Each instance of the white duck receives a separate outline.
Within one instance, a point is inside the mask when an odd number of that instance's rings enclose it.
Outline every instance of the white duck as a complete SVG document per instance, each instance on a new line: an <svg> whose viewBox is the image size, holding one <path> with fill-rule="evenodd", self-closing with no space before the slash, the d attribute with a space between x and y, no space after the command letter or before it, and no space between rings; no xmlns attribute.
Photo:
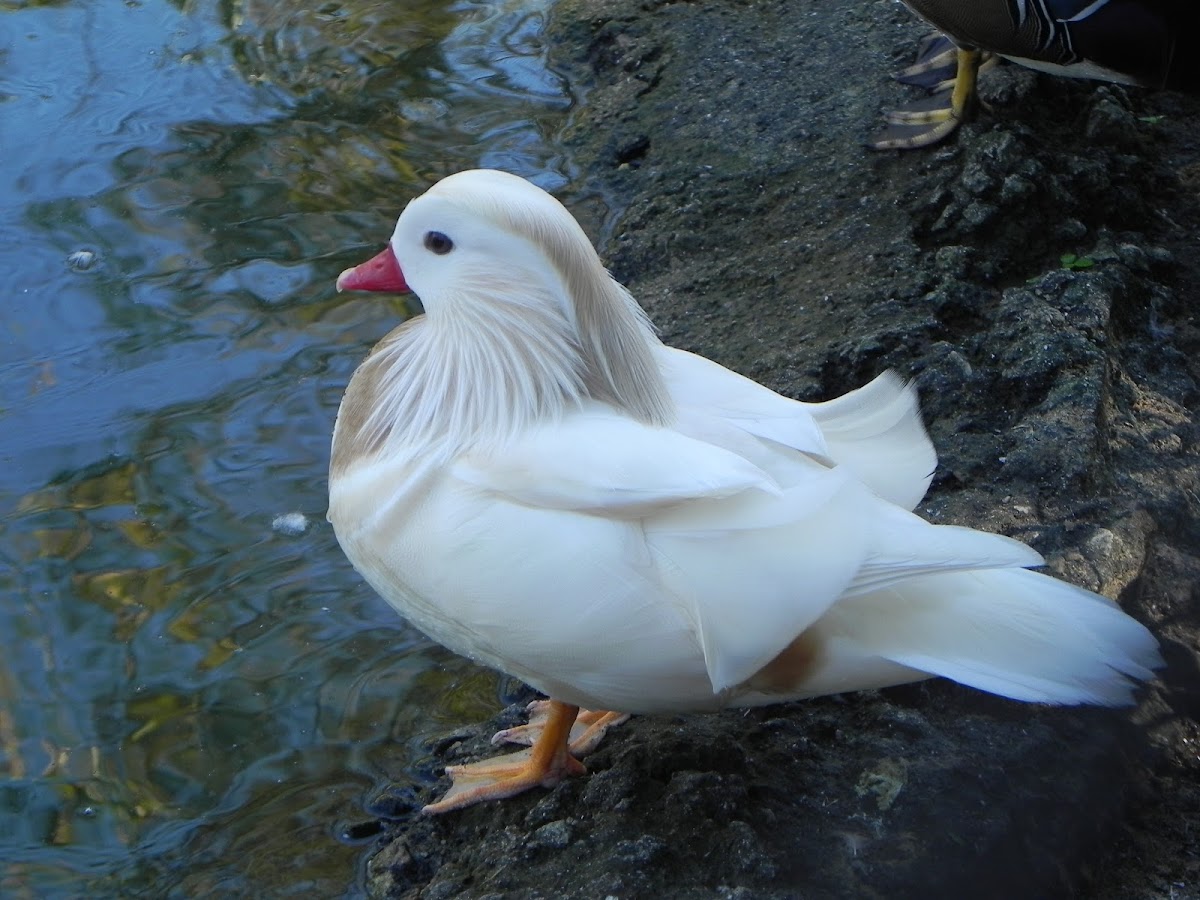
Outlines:
<svg viewBox="0 0 1200 900"><path fill-rule="evenodd" d="M581 227L553 197L519 177L478 169L449 176L407 205L384 252L338 277L338 289L415 291L427 311L391 332L355 372L341 405L332 442L329 518L350 561L374 588L417 627L457 653L520 678L552 697L532 751L451 770L455 786L429 813L510 795L584 770L576 759L618 715L593 712L588 736L570 744L578 707L644 713L759 705L943 676L1008 698L1056 704L1123 704L1160 661L1153 636L1107 598L1024 569L1043 562L1035 551L1007 537L926 522L910 512L926 491L937 458L919 420L914 392L891 374L828 404L794 402L701 357L664 346L631 296L609 277Z"/></svg>

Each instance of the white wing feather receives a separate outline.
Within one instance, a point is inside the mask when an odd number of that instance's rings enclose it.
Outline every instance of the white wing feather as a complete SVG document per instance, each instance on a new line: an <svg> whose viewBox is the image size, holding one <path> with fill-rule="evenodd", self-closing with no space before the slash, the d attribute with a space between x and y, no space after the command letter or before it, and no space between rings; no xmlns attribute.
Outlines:
<svg viewBox="0 0 1200 900"><path fill-rule="evenodd" d="M707 414L727 419L749 433L817 457L829 458L825 438L804 404L784 397L755 382L703 357L660 344L657 352L660 368L672 397L679 407L703 410Z"/></svg>
<svg viewBox="0 0 1200 900"><path fill-rule="evenodd" d="M937 456L921 419L916 391L892 372L885 372L866 385L828 402L808 405L808 410L824 435L829 454L840 464L848 467L881 497L907 510L913 510L927 491L937 464Z"/></svg>
<svg viewBox="0 0 1200 900"><path fill-rule="evenodd" d="M523 504L547 508L637 518L681 502L726 497L751 489L778 495L780 489L764 471L737 454L668 429L644 426L599 403L591 403L560 421L530 428L521 437L496 451L466 453L453 464L452 474L455 478Z"/></svg>
<svg viewBox="0 0 1200 900"><path fill-rule="evenodd" d="M661 371L685 420L692 411L719 418L750 434L805 453L813 458L846 466L855 476L883 499L912 510L926 492L938 460L921 420L915 391L892 372L885 372L867 385L829 402L810 404L786 398L753 381L700 356L664 346L657 351Z"/></svg>

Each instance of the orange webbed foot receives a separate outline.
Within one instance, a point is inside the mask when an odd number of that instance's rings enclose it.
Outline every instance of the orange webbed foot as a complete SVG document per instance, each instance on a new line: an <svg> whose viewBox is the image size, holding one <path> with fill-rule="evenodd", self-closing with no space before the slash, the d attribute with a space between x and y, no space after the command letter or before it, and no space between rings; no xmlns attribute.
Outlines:
<svg viewBox="0 0 1200 900"><path fill-rule="evenodd" d="M424 807L422 813L439 814L485 801L511 797L535 787L552 787L567 777L585 774L587 768L575 757L593 750L609 727L624 721L628 716L623 714L586 711L581 715L578 707L552 700L531 704L532 717L529 725L503 731L493 737L493 743L508 742L533 744L529 749L495 759L459 766L447 767L446 772L452 779L452 787L440 800Z"/></svg>
<svg viewBox="0 0 1200 900"><path fill-rule="evenodd" d="M580 710L572 727L568 740L571 754L577 758L585 756L596 748L609 729L625 722L629 719L629 714L598 710ZM491 739L492 744L509 743L533 745L544 730L551 715L551 706L554 701L539 700L528 704L529 720L527 724L497 732Z"/></svg>

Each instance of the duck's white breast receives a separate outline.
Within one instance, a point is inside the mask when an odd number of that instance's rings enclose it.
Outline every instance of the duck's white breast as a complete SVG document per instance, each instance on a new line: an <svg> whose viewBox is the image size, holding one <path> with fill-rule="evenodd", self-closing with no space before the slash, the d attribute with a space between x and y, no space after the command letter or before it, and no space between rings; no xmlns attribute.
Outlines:
<svg viewBox="0 0 1200 900"><path fill-rule="evenodd" d="M330 517L346 555L373 588L419 629L454 652L518 677L554 698L587 706L642 712L720 707L722 698L714 696L693 622L660 583L640 521L521 505L454 477L452 467L439 468L423 478L377 463L357 466L331 483Z"/></svg>

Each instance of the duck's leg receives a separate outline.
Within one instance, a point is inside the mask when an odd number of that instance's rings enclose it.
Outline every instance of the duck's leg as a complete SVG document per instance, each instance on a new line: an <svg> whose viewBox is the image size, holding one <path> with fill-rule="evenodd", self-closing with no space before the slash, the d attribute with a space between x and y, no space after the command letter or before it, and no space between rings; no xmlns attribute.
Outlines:
<svg viewBox="0 0 1200 900"><path fill-rule="evenodd" d="M985 55L973 48L957 47L955 51L956 67L953 81L934 84L933 89L939 91L932 96L887 114L888 127L870 143L872 149L916 149L932 145L944 139L955 131L973 110L976 97L977 76ZM926 74L937 72L945 65L940 52L901 74L911 74L914 79Z"/></svg>
<svg viewBox="0 0 1200 900"><path fill-rule="evenodd" d="M622 724L629 718L629 714L606 711L580 710L570 733L569 748L572 754L577 757L585 756L597 747L609 728ZM500 731L492 737L492 744L509 743L532 745L542 732L551 714L552 701L534 701L527 706L530 714L528 724Z"/></svg>
<svg viewBox="0 0 1200 900"><path fill-rule="evenodd" d="M510 797L537 786L552 787L568 776L584 774L587 770L571 753L568 743L579 707L550 700L546 720L531 749L495 759L466 765L447 767L446 772L452 779L452 787L440 800L423 808L423 813L436 814L465 807L483 801Z"/></svg>

